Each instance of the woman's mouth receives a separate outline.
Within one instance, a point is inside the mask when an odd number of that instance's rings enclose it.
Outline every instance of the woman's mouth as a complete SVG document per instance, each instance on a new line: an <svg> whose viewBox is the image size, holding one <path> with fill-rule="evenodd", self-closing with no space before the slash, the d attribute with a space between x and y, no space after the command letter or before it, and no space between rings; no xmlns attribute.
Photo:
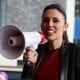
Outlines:
<svg viewBox="0 0 80 80"><path fill-rule="evenodd" d="M51 29L49 30L47 30L47 34L49 35L53 35L51 34L55 33L55 31Z"/></svg>

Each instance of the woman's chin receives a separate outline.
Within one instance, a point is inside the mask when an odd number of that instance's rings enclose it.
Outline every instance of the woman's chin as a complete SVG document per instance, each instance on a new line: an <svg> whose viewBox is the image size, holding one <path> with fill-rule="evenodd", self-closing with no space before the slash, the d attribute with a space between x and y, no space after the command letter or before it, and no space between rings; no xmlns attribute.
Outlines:
<svg viewBox="0 0 80 80"><path fill-rule="evenodd" d="M50 41L53 41L55 38L51 36L50 36L46 38Z"/></svg>

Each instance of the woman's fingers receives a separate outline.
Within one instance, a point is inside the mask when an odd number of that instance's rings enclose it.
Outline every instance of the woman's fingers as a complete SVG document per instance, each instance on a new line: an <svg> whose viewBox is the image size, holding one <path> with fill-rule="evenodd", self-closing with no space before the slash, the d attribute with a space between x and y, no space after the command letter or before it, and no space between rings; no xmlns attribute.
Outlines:
<svg viewBox="0 0 80 80"><path fill-rule="evenodd" d="M36 50L30 47L27 47L26 50L26 52L30 51L34 51Z"/></svg>
<svg viewBox="0 0 80 80"><path fill-rule="evenodd" d="M29 51L27 58L29 59L27 60L35 63L37 60L38 55L37 52L33 51L32 51L30 53Z"/></svg>
<svg viewBox="0 0 80 80"><path fill-rule="evenodd" d="M27 48L25 54L24 52L23 60L25 61L29 61L35 63L36 63L38 55L36 51L32 48Z"/></svg>

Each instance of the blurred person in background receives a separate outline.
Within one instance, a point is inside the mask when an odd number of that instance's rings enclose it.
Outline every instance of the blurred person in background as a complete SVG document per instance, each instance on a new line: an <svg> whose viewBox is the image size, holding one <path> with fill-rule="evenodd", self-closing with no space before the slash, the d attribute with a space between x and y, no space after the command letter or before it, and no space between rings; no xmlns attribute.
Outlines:
<svg viewBox="0 0 80 80"><path fill-rule="evenodd" d="M8 80L8 74L6 72L2 71L0 71L0 80Z"/></svg>

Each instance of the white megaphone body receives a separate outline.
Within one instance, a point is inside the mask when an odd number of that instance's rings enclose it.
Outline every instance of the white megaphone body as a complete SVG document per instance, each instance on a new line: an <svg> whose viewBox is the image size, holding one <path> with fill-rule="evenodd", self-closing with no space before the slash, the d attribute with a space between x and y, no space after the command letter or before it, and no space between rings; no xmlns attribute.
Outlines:
<svg viewBox="0 0 80 80"><path fill-rule="evenodd" d="M8 25L0 29L0 52L2 55L3 56L9 59L13 59L17 58L23 53L25 48L27 47L31 47L35 49L37 49L37 48L40 43L44 43L42 42L46 39L45 38L42 32L36 32L38 31L30 32L23 32L17 27L12 25Z"/></svg>

